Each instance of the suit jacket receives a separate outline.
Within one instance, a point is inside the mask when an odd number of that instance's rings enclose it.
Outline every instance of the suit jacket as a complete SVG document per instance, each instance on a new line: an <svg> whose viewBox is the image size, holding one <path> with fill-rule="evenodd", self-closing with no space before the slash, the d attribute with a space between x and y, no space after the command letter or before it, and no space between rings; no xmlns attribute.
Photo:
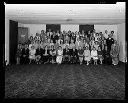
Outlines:
<svg viewBox="0 0 128 103"><path fill-rule="evenodd" d="M29 49L27 48L28 49L23 48L22 51L22 55L21 55L23 58L23 55L26 55L26 57L29 57Z"/></svg>
<svg viewBox="0 0 128 103"><path fill-rule="evenodd" d="M64 49L63 54L66 55L70 55L70 52L68 48L68 50Z"/></svg>
<svg viewBox="0 0 128 103"><path fill-rule="evenodd" d="M55 35L54 39L57 40L59 39L58 35Z"/></svg>
<svg viewBox="0 0 128 103"><path fill-rule="evenodd" d="M44 52L42 48L39 49L38 47L36 50L36 55L38 55L43 56Z"/></svg>
<svg viewBox="0 0 128 103"><path fill-rule="evenodd" d="M70 55L73 56L77 56L78 54L78 52L76 48L75 51L72 49L70 49Z"/></svg>
<svg viewBox="0 0 128 103"><path fill-rule="evenodd" d="M107 38L106 41L106 43L108 47L108 49L111 49L111 45L114 43L114 39L112 38Z"/></svg>

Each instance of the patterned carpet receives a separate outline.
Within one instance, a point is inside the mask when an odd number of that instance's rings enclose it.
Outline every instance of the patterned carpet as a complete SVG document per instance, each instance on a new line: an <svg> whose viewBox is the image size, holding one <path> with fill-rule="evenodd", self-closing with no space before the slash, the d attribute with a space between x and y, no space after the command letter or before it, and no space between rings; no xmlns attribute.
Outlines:
<svg viewBox="0 0 128 103"><path fill-rule="evenodd" d="M96 65L98 66L92 65L87 66L85 65L81 65L75 64L71 65L67 64L57 65L58 64L51 65L53 64L37 65L32 64L34 65L20 65L16 66L14 65L6 67L5 76L5 98L37 98L54 99L58 98L65 99L114 99L121 100L125 99L125 66L126 65L122 64L116 66L110 65Z"/></svg>

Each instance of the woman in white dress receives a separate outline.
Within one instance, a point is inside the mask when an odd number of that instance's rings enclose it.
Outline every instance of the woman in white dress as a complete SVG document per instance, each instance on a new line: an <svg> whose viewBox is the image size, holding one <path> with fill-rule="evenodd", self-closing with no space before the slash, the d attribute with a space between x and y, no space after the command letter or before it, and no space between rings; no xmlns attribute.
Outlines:
<svg viewBox="0 0 128 103"><path fill-rule="evenodd" d="M29 64L33 61L31 60L35 60L35 56L36 50L34 46L31 46L31 48L29 52L29 57L30 61Z"/></svg>
<svg viewBox="0 0 128 103"><path fill-rule="evenodd" d="M84 52L84 60L87 61L87 65L89 65L89 61L91 60L91 56L90 51L88 46L86 46Z"/></svg>
<svg viewBox="0 0 128 103"><path fill-rule="evenodd" d="M57 55L56 62L59 64L63 63L62 62L63 54L63 50L61 46L59 46L59 49L57 51Z"/></svg>
<svg viewBox="0 0 128 103"><path fill-rule="evenodd" d="M97 66L98 55L97 51L95 47L94 46L91 52L91 57L94 61L94 65L95 63Z"/></svg>

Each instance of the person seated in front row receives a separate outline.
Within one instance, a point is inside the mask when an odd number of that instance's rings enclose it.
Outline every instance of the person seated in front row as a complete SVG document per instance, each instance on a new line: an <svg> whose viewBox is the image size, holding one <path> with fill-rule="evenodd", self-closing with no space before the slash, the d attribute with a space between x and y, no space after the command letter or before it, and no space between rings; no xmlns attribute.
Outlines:
<svg viewBox="0 0 128 103"><path fill-rule="evenodd" d="M57 52L56 62L59 64L63 63L62 62L63 54L63 50L61 46L59 46Z"/></svg>
<svg viewBox="0 0 128 103"><path fill-rule="evenodd" d="M29 64L32 63L33 60L35 63L35 57L36 51L35 46L31 46L31 48L29 52L29 57L30 61Z"/></svg>
<svg viewBox="0 0 128 103"><path fill-rule="evenodd" d="M36 62L37 64L41 64L42 56L43 49L42 49L40 45L39 45L37 49L36 50L36 55L35 53L36 57Z"/></svg>
<svg viewBox="0 0 128 103"><path fill-rule="evenodd" d="M44 59L43 57L44 61L43 59L44 63L45 64L49 62L49 58L50 56L48 46L46 45L45 47L45 51L43 55Z"/></svg>
<svg viewBox="0 0 128 103"><path fill-rule="evenodd" d="M29 53L28 44L25 44L23 50L22 48L22 53L21 58L22 56L22 62L23 64L27 64L29 60L28 56L29 58Z"/></svg>
<svg viewBox="0 0 128 103"><path fill-rule="evenodd" d="M88 66L91 59L91 54L88 46L86 46L84 52L84 61L88 62L87 63Z"/></svg>
<svg viewBox="0 0 128 103"><path fill-rule="evenodd" d="M75 49L75 45L71 50L70 48L70 51L71 63L77 63L78 56L78 52L76 48Z"/></svg>
<svg viewBox="0 0 128 103"><path fill-rule="evenodd" d="M66 45L64 50L63 51L63 61L69 63L70 59L70 52L68 48L68 45Z"/></svg>
<svg viewBox="0 0 128 103"><path fill-rule="evenodd" d="M52 64L55 63L56 59L56 50L55 50L53 45L51 46L50 55L50 61Z"/></svg>
<svg viewBox="0 0 128 103"><path fill-rule="evenodd" d="M98 55L97 51L95 47L93 47L91 51L91 57L94 61L94 65L97 65Z"/></svg>
<svg viewBox="0 0 128 103"><path fill-rule="evenodd" d="M84 54L83 56L84 52L84 51L82 47L81 46L77 47L80 49L78 49L78 53L80 64L80 66L83 62L83 60Z"/></svg>
<svg viewBox="0 0 128 103"><path fill-rule="evenodd" d="M100 64L103 64L102 60L103 62L103 53L101 47L99 45L98 50L98 59L100 60Z"/></svg>

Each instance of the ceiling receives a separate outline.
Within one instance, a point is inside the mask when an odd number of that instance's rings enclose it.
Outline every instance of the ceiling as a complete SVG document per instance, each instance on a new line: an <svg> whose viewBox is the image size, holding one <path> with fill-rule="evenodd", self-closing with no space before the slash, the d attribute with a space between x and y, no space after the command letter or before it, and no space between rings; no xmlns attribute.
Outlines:
<svg viewBox="0 0 128 103"><path fill-rule="evenodd" d="M10 19L13 20L17 21L21 23L28 24L115 24L124 23L125 21L125 2L121 2L123 3L111 4L5 4L5 17Z"/></svg>

